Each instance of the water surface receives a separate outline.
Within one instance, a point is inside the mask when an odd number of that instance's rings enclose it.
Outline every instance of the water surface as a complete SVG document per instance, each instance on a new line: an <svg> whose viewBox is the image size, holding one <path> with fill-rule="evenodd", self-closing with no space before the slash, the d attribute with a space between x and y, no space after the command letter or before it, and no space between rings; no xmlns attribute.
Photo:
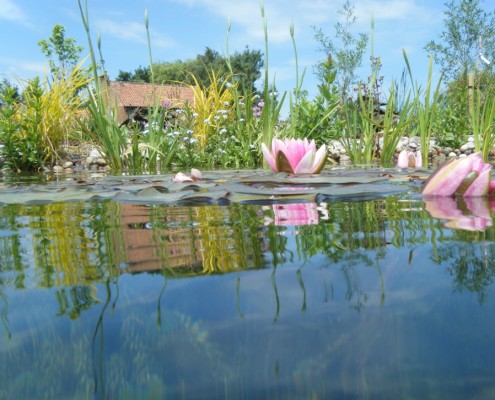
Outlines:
<svg viewBox="0 0 495 400"><path fill-rule="evenodd" d="M4 204L0 210L0 398L98 399L108 398L265 399L439 399L493 398L495 394L495 333L495 299L493 289L495 232L491 224L492 212L488 203L427 203L412 193L356 201L302 202L185 206L105 200L68 201L45 204Z"/></svg>

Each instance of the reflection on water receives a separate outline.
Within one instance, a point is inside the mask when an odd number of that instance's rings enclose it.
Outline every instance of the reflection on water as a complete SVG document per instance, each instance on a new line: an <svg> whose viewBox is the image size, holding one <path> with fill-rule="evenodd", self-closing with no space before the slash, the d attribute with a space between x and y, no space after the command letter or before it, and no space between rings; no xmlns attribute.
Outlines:
<svg viewBox="0 0 495 400"><path fill-rule="evenodd" d="M0 398L188 398L267 398L274 399L329 398L491 398L495 393L494 368L489 356L495 347L495 302L491 287L495 270L494 228L491 223L492 208L488 202L438 203L394 196L357 202L267 204L191 207L129 204L112 201L61 203L29 206L11 205L0 207Z"/></svg>

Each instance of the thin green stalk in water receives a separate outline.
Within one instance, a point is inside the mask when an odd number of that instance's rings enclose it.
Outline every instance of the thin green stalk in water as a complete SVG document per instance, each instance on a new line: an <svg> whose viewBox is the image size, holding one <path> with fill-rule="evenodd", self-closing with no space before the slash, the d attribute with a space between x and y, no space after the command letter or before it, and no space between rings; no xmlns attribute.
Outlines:
<svg viewBox="0 0 495 400"><path fill-rule="evenodd" d="M472 86L474 86L469 93L469 101L470 123L474 138L476 151L481 151L484 160L487 160L490 152L493 148L495 144L495 134L493 131L495 116L495 94L492 88L489 88L487 93L483 95L479 82L475 82Z"/></svg>
<svg viewBox="0 0 495 400"><path fill-rule="evenodd" d="M412 121L412 104L410 92L406 96L402 104L398 105L398 85L392 83L391 91L384 112L382 125L383 141L380 157L380 161L382 165L386 166L391 163L397 147L399 143L400 138L404 136ZM396 112L397 108L401 111Z"/></svg>
<svg viewBox="0 0 495 400"><path fill-rule="evenodd" d="M291 20L290 30L290 34L295 58L296 80L296 84L294 90L294 99L291 92L289 95L290 125L290 137L292 138L296 137L297 133L296 131L298 124L299 118L301 111L301 107L300 103L301 97L301 90L306 70L304 69L301 76L299 74L299 68L297 48L295 39L294 24Z"/></svg>
<svg viewBox="0 0 495 400"><path fill-rule="evenodd" d="M275 77L271 86L269 83L269 67L268 44L268 34L267 21L265 15L264 4L262 0L261 5L261 14L263 23L263 27L265 44L265 69L264 92L263 97L264 105L262 110L263 128L263 141L267 146L271 146L271 142L274 135L276 125L284 101L287 93L285 91L277 104L275 88Z"/></svg>
<svg viewBox="0 0 495 400"><path fill-rule="evenodd" d="M423 91L416 81L414 81L410 64L405 50L403 48L403 54L414 92L413 104L416 114L421 145L423 165L428 166L428 160L430 141L436 119L439 106L440 87L444 75L444 71L440 76L436 85L432 93L433 65L433 56L430 55L426 89Z"/></svg>
<svg viewBox="0 0 495 400"><path fill-rule="evenodd" d="M93 75L93 81L94 87L87 90L89 92L87 109L90 117L90 121L80 122L81 128L92 138L110 167L116 171L123 171L122 155L126 148L127 144L127 140L125 132L119 125L117 118L117 104L109 105L110 100L107 94L107 84L106 77L100 79L99 70L91 37L89 26L89 17L87 4L87 0L84 1L84 8L80 0L78 0L79 7L82 20L88 41L88 45L91 61L91 68ZM101 40L98 35L98 46L100 57L100 63L103 67L104 63L101 51Z"/></svg>

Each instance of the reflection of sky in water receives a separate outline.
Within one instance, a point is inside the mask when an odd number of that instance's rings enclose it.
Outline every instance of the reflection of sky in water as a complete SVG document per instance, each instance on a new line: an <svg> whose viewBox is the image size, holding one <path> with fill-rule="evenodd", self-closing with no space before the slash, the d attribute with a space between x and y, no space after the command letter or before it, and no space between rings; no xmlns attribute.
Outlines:
<svg viewBox="0 0 495 400"><path fill-rule="evenodd" d="M15 288L10 280L1 287L0 398L44 397L101 398L105 393L111 398L323 398L372 398L389 399L412 398L490 398L495 391L493 355L494 347L494 299L492 287L493 231L461 233L444 228L441 222L414 211L400 226L399 239L396 226L386 218L377 217L374 227L383 224L382 232L372 237L363 230L347 237L337 232L345 228L345 213L356 213L362 205L355 205L338 217L339 206L330 207L327 224L337 224L324 232L339 238L344 250L329 257L322 248L314 252L307 250L314 241L301 239L321 235L313 226L265 225L265 215L260 212L257 231L263 251L264 268L252 268L219 274L176 277L155 272L105 276L90 283L70 286L40 285L40 271L32 265L24 271L31 276L28 289ZM78 301L89 304L73 319L62 308L64 296L68 309ZM151 224L133 225L134 234L160 225L168 217L162 215ZM270 244L280 238L284 239L275 269ZM23 239L23 246L34 255L39 253ZM103 248L106 252L119 237L115 235ZM0 275L16 275L15 268ZM222 213L220 226L228 220Z"/></svg>

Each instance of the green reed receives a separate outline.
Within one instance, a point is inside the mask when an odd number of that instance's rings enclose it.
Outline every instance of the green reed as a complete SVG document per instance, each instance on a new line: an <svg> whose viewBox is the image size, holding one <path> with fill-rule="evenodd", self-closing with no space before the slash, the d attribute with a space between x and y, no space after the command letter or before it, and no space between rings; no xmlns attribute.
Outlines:
<svg viewBox="0 0 495 400"><path fill-rule="evenodd" d="M487 160L490 152L493 148L495 144L494 122L495 118L495 94L493 88L489 87L486 93L483 93L480 82L474 82L468 90L469 102L469 110L470 124L474 138L476 151L481 151L484 159Z"/></svg>
<svg viewBox="0 0 495 400"><path fill-rule="evenodd" d="M413 107L417 121L417 127L420 138L422 154L423 165L428 166L428 160L430 142L438 112L440 103L439 101L441 84L443 79L444 73L442 72L435 86L433 86L433 56L430 54L426 88L423 90L414 80L410 64L405 50L403 50L403 55L411 82L413 89Z"/></svg>

